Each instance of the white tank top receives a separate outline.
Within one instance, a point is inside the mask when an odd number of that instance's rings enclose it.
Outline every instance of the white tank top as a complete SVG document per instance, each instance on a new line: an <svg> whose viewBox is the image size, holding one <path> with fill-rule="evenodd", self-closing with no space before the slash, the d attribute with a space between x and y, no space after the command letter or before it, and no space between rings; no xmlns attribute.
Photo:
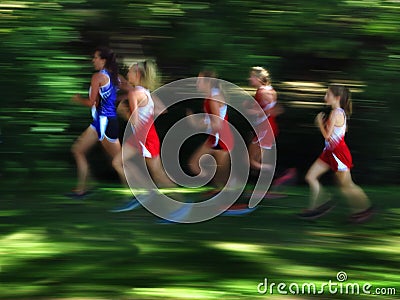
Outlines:
<svg viewBox="0 0 400 300"><path fill-rule="evenodd" d="M138 118L139 126L142 126L146 124L151 121L152 122L154 118L154 103L153 101L149 90L141 86L137 86L136 88L144 92L148 100L146 105L144 106L138 106Z"/></svg>
<svg viewBox="0 0 400 300"><path fill-rule="evenodd" d="M270 115L265 112L273 108L277 103L276 99L274 102L267 103L261 99L257 99L258 97L257 98L256 96L256 100L261 107L265 114L256 117L256 119L254 123L256 125L258 125L265 121L269 116ZM258 91L264 89L268 91L273 90L273 87L270 85L264 86L266 85L259 87Z"/></svg>
<svg viewBox="0 0 400 300"><path fill-rule="evenodd" d="M334 126L334 128L332 134L329 139L325 141L325 145L327 149L334 149L344 138L346 131L346 115L343 109L341 108L336 108L336 110L339 110L344 116L344 122L342 126Z"/></svg>
<svg viewBox="0 0 400 300"><path fill-rule="evenodd" d="M209 117L210 112L206 110L205 112L207 113L205 116L205 117L204 121L207 126L206 132L207 134L211 134L212 130L211 126L211 122L210 115ZM226 116L227 112L227 104L223 104L225 105L220 106L219 113L219 117L224 120ZM212 88L211 93L211 98L220 94L220 90L217 88Z"/></svg>

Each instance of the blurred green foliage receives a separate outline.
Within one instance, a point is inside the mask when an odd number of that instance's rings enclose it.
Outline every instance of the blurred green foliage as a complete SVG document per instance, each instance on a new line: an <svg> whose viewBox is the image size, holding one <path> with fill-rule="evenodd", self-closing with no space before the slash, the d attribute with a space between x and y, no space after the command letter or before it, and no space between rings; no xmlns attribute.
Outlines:
<svg viewBox="0 0 400 300"><path fill-rule="evenodd" d="M310 129L316 109L290 106L293 101L322 101L323 91L313 91L303 94L298 90L293 92L284 83L290 81L318 82L324 85L330 82L346 82L356 90L353 94L355 113L350 125L349 142L355 157L359 179L369 182L398 183L400 162L399 153L400 144L397 97L400 93L400 86L397 82L400 58L400 2L393 0L369 0L239 1L235 0L197 1L64 0L2 1L0 5L0 57L2 92L2 106L0 120L3 137L2 153L13 153L20 147L40 157L67 157L71 142L90 122L89 110L71 104L70 97L77 92L86 93L91 72L90 56L94 47L101 44L113 47L122 58L155 57L166 81L196 75L201 68L208 66L216 68L221 78L240 85L247 85L248 68L253 65L266 66L272 73L273 82L278 88L280 99L289 108L281 120L283 131L280 143L283 163L290 164L289 153L294 163L306 168L323 147L317 132ZM310 153L308 149L302 149L305 140L316 146L316 153Z"/></svg>

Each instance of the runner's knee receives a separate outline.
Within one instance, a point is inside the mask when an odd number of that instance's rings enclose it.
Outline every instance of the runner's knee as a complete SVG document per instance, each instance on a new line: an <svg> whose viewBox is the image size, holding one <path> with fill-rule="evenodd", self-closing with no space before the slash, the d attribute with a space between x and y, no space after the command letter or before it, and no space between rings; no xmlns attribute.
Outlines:
<svg viewBox="0 0 400 300"><path fill-rule="evenodd" d="M311 183L315 182L317 179L314 175L308 172L305 176L305 178L304 178L306 182L310 184Z"/></svg>
<svg viewBox="0 0 400 300"><path fill-rule="evenodd" d="M118 155L116 155L112 160L112 167L116 170L118 170L122 168L122 160L120 156Z"/></svg>
<svg viewBox="0 0 400 300"><path fill-rule="evenodd" d="M78 155L82 154L82 151L81 151L79 146L77 142L76 142L72 145L71 149L71 153L75 156L79 156Z"/></svg>

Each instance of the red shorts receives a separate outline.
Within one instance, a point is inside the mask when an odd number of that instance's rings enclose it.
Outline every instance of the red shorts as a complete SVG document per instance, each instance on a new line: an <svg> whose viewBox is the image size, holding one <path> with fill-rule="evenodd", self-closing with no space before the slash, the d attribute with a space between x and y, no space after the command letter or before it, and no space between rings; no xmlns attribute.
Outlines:
<svg viewBox="0 0 400 300"><path fill-rule="evenodd" d="M252 143L257 144L255 143L259 143L260 147L266 149L271 149L275 143L275 137L277 136L278 132L278 127L274 117L268 117L267 119L255 127L255 132L256 136L253 138Z"/></svg>
<svg viewBox="0 0 400 300"><path fill-rule="evenodd" d="M223 120L223 122L222 127L218 133L218 135L216 136L210 134L206 142L212 149L219 150L229 151L233 150L234 146L234 138L228 123L227 120Z"/></svg>
<svg viewBox="0 0 400 300"><path fill-rule="evenodd" d="M322 161L329 165L332 170L336 172L339 171L346 171L352 168L353 167L352 158L350 151L343 139L335 148L336 149L332 150L325 149L319 157Z"/></svg>
<svg viewBox="0 0 400 300"><path fill-rule="evenodd" d="M208 146L215 150L231 151L233 148L233 142L232 144L230 139L228 142L228 144L227 144L220 140L222 139L218 139L218 141L216 144L216 137L212 135L211 135L207 138L206 142Z"/></svg>
<svg viewBox="0 0 400 300"><path fill-rule="evenodd" d="M146 130L143 128L137 128L135 133L128 139L128 143L137 149L141 153L143 157L150 158L158 156L160 153L160 143L158 135L154 126L154 124L152 124L149 129L146 136Z"/></svg>

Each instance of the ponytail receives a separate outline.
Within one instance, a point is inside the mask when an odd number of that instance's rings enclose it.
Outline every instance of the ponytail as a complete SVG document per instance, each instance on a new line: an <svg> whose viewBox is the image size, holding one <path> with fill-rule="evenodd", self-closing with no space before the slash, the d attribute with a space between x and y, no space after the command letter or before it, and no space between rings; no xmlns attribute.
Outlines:
<svg viewBox="0 0 400 300"><path fill-rule="evenodd" d="M95 52L98 51L101 58L106 60L106 62L104 68L108 71L110 75L110 79L113 85L117 86L119 85L118 74L119 74L118 65L116 59L116 54L110 49L106 47L99 47L95 49Z"/></svg>
<svg viewBox="0 0 400 300"><path fill-rule="evenodd" d="M137 66L138 70L139 71L141 76L140 79L140 84L144 87L150 90L151 90L155 89L158 84L157 67L156 63L152 60L145 60L145 61L134 63L130 68Z"/></svg>
<svg viewBox="0 0 400 300"><path fill-rule="evenodd" d="M219 93L224 99L226 101L227 101L227 97L226 93L225 93L220 80L217 77L217 73L215 70L211 69L204 69L199 73L201 77L205 77L210 83L211 90L212 89L218 89Z"/></svg>
<svg viewBox="0 0 400 300"><path fill-rule="evenodd" d="M255 66L250 69L250 72L254 74L254 75L261 83L265 85L270 84L271 80L269 72L264 68L259 66Z"/></svg>
<svg viewBox="0 0 400 300"><path fill-rule="evenodd" d="M335 97L340 97L340 107L345 110L346 115L349 119L352 113L352 106L351 93L349 89L346 86L337 84L333 84L328 87L328 88L332 93Z"/></svg>

